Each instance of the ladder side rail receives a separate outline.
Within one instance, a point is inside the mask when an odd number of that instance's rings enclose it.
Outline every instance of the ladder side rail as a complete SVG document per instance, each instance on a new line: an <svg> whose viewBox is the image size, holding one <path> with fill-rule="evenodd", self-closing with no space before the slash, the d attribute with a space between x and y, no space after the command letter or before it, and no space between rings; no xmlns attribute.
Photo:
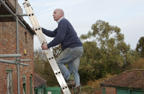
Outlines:
<svg viewBox="0 0 144 94"><path fill-rule="evenodd" d="M62 84L66 86L61 89L67 89L68 87L63 76L62 77L62 72L60 70L57 75L58 77L59 79L60 77L60 82L64 82ZM56 62L55 61L54 58L52 61ZM68 94L70 93L65 93ZM67 92L69 92L68 90Z"/></svg>
<svg viewBox="0 0 144 94"><path fill-rule="evenodd" d="M67 85L65 81L59 68L54 58L54 57L50 59L49 58L48 54L52 54L50 50L48 51L49 50L45 50L45 53L48 60L50 64L57 79L60 85L62 90L64 91L62 92L67 92L63 94L71 94ZM57 68L55 70L55 68L53 64L56 64Z"/></svg>
<svg viewBox="0 0 144 94"><path fill-rule="evenodd" d="M35 29L35 25L36 26L34 22L31 18L30 16L31 16L28 5L26 4L28 3L23 3L23 5L25 9L26 13L27 13L31 23Z"/></svg>
<svg viewBox="0 0 144 94"><path fill-rule="evenodd" d="M61 86L61 88L64 93L65 94L71 94L69 89L67 85L63 86ZM59 78L63 76L62 75L58 75L60 74L56 75L56 77L60 84L60 81L62 84L61 78Z"/></svg>
<svg viewBox="0 0 144 94"><path fill-rule="evenodd" d="M36 30L35 31L37 35L39 38L40 43L44 43L42 42L47 40L42 38L44 38L44 35L38 33L42 32L37 30L39 29L37 29L35 28L37 28L36 23L35 25L35 20L33 18L31 13L30 12L31 6L30 8L29 4L25 3L23 5L26 11L26 13L27 13L31 23L34 29L35 29L36 29Z"/></svg>
<svg viewBox="0 0 144 94"><path fill-rule="evenodd" d="M59 69L55 72L54 72L57 77L59 78L58 81L58 83L59 81L62 87L62 89L64 89L68 87L62 75L62 73L59 68L54 58L50 60L49 61L51 65L52 68L53 66L53 64L56 64L57 68L55 69ZM47 54L46 52L46 55L48 58ZM55 70L54 67L53 69ZM53 63L54 61L55 63ZM63 88L63 86L64 86L64 87Z"/></svg>
<svg viewBox="0 0 144 94"><path fill-rule="evenodd" d="M34 16L33 10L32 12L32 8L29 2L28 1L23 4L23 5L29 17L31 24L32 22L33 28L34 28L36 33L38 37L41 37L39 39L40 43L43 43L44 40L46 43L46 39L42 40L40 39L43 39L44 35L40 34L37 33L41 32L43 31L38 31L41 29L39 25L35 24L39 22L35 20L36 16L34 19L33 15Z"/></svg>
<svg viewBox="0 0 144 94"><path fill-rule="evenodd" d="M56 66L55 68L55 64L53 63L57 63L52 61L51 59L55 57L52 56L51 50L49 49L44 51L46 52L45 53L48 60L55 74L60 71L59 70Z"/></svg>
<svg viewBox="0 0 144 94"><path fill-rule="evenodd" d="M31 21L32 19L35 25L35 28L34 26L35 31L42 32L40 29L41 29L41 28L37 20L32 8L29 2L30 1L26 1L26 4L30 6L27 6L29 10L29 13L31 16L30 15ZM43 38L45 36L43 34L39 34L39 37ZM46 39L44 39L42 42L40 42L42 45L43 41L46 42ZM38 34L37 33L37 35L38 35Z"/></svg>
<svg viewBox="0 0 144 94"><path fill-rule="evenodd" d="M40 26L38 22L36 16L35 18L34 13L29 1L25 1L27 2L25 3L29 5L29 9L33 17L34 17L36 26Z"/></svg>
<svg viewBox="0 0 144 94"><path fill-rule="evenodd" d="M62 88L63 89L68 88L68 87L62 75L62 73L59 68L54 58L54 57L49 58L48 54L52 54L50 50L48 53L48 50L45 50L45 53L48 60L50 64L57 79Z"/></svg>

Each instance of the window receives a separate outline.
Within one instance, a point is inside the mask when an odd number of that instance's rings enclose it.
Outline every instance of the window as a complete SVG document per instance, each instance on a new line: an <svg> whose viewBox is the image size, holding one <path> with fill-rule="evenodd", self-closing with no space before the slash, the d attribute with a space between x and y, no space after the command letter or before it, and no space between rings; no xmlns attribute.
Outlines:
<svg viewBox="0 0 144 94"><path fill-rule="evenodd" d="M25 43L26 45L28 41L27 40L27 32L25 32Z"/></svg>
<svg viewBox="0 0 144 94"><path fill-rule="evenodd" d="M40 87L42 88L41 93L44 94L44 86Z"/></svg>
<svg viewBox="0 0 144 94"><path fill-rule="evenodd" d="M23 94L26 94L26 75L23 75Z"/></svg>
<svg viewBox="0 0 144 94"><path fill-rule="evenodd" d="M12 94L12 88L13 90L12 85L12 70L7 70L7 94Z"/></svg>
<svg viewBox="0 0 144 94"><path fill-rule="evenodd" d="M32 94L32 75L30 75L30 94Z"/></svg>

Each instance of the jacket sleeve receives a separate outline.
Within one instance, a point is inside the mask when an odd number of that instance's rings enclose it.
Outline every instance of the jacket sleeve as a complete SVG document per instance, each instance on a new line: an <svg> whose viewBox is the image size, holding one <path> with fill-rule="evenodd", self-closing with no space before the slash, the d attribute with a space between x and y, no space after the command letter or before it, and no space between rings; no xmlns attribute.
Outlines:
<svg viewBox="0 0 144 94"><path fill-rule="evenodd" d="M62 43L65 38L67 29L68 27L67 22L63 21L62 21L58 24L57 33L54 39L47 45L48 47L49 48L57 45L61 43Z"/></svg>
<svg viewBox="0 0 144 94"><path fill-rule="evenodd" d="M42 27L42 32L47 36L51 37L55 37L56 36L57 28L53 31L47 30L43 28Z"/></svg>

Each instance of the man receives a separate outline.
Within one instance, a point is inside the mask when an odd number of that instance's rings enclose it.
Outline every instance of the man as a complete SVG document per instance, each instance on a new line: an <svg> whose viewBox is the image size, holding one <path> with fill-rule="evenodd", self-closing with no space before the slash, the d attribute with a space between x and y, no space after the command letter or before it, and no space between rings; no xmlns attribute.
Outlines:
<svg viewBox="0 0 144 94"><path fill-rule="evenodd" d="M42 29L43 33L48 36L50 37L54 37L54 38L51 42L47 44L45 43L42 45L41 46L42 50L44 50L57 45L60 44L61 44L63 52L62 50L62 52L56 60L61 71L66 81L69 81L71 72L73 74L76 85L75 87L80 87L80 77L78 71L80 59L83 53L83 48L82 44L75 31L71 24L68 20L64 18L64 13L62 9L55 9L53 13L53 17L56 22L57 20L58 26L54 31L47 30L43 28ZM68 64L68 70L67 67L65 65L66 64Z"/></svg>

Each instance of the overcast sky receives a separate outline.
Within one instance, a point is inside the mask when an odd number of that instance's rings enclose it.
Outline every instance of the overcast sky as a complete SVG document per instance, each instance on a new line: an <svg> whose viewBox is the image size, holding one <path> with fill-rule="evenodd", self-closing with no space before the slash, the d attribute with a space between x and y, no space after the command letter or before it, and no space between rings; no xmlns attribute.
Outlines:
<svg viewBox="0 0 144 94"><path fill-rule="evenodd" d="M57 24L53 19L53 12L56 8L60 8L64 10L65 14L65 18L67 18L71 23L75 29L79 37L80 37L81 34L87 34L90 29L91 31L91 26L98 20L102 20L106 22L109 22L110 25L117 26L121 29L121 33L123 33L125 38L125 41L126 43L131 45L131 49L135 49L139 39L140 39L140 37L144 36L144 0L29 0L29 1L38 20L40 25L45 28L50 30L54 30L57 26ZM41 45L40 45L39 41L35 35L34 40L34 49L36 49L40 48ZM23 10L24 15L26 13L23 7L22 3L24 3L24 0L18 0L19 3ZM27 16L23 18L32 26ZM46 38L49 43L52 39L53 38L46 37Z"/></svg>

